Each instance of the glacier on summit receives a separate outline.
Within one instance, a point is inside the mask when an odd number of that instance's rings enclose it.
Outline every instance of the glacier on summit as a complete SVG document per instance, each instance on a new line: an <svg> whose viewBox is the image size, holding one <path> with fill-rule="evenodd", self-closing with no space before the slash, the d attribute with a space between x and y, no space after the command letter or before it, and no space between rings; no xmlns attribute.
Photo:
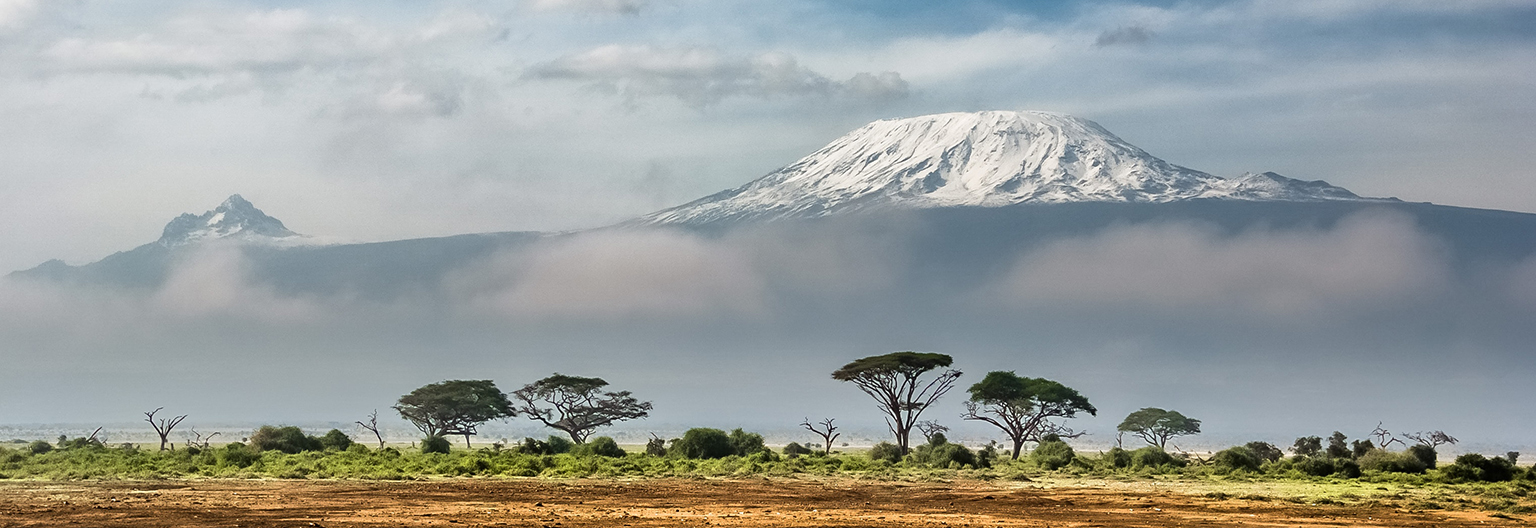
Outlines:
<svg viewBox="0 0 1536 528"><path fill-rule="evenodd" d="M889 207L926 208L956 206L998 206L1028 203L1106 202L1157 203L1193 199L1268 201L1300 201L1373 200L1321 181L1306 182L1267 172L1228 179L1170 164L1122 140L1092 121L1057 113L1029 111L988 111L973 113L950 113L872 122L836 140L811 155L746 185L642 217L640 224L663 224L821 216L842 212Z"/></svg>

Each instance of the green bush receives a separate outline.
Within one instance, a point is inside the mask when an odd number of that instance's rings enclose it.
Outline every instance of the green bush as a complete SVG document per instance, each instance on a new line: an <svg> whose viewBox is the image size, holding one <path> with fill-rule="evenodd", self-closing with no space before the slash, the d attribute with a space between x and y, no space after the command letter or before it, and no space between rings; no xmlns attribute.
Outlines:
<svg viewBox="0 0 1536 528"><path fill-rule="evenodd" d="M683 437L675 441L669 451L669 455L690 459L709 459L722 458L735 454L735 447L732 443L731 436L722 430L710 428L694 428L685 432Z"/></svg>
<svg viewBox="0 0 1536 528"><path fill-rule="evenodd" d="M318 441L322 449L344 451L352 446L354 442L349 436L337 429L332 429L324 435L319 437Z"/></svg>
<svg viewBox="0 0 1536 528"><path fill-rule="evenodd" d="M1262 463L1258 455L1246 446L1235 446L1213 454L1211 461L1219 472L1247 471L1252 472L1258 472Z"/></svg>
<svg viewBox="0 0 1536 528"><path fill-rule="evenodd" d="M573 441L564 437L551 435L545 442L551 454L558 454L569 453L577 446Z"/></svg>
<svg viewBox="0 0 1536 528"><path fill-rule="evenodd" d="M935 439L944 443L934 442L920 446L912 451L911 458L915 462L938 468L952 468L959 469L967 466L976 467L977 461L974 453L962 445L950 443L943 439L941 434L934 434Z"/></svg>
<svg viewBox="0 0 1536 528"><path fill-rule="evenodd" d="M1247 443L1243 446L1252 452L1261 463L1277 461L1284 457L1284 452L1276 446L1267 442L1257 441Z"/></svg>
<svg viewBox="0 0 1536 528"><path fill-rule="evenodd" d="M1188 463L1181 458L1175 457L1165 452L1163 449L1156 446L1147 446L1130 452L1131 460L1131 466L1136 468L1149 467L1158 467L1166 465L1181 467Z"/></svg>
<svg viewBox="0 0 1536 528"><path fill-rule="evenodd" d="M1028 458L1041 467L1048 470L1055 470L1070 464L1075 456L1073 449L1065 442L1059 441L1042 441L1035 449L1031 451Z"/></svg>
<svg viewBox="0 0 1536 528"><path fill-rule="evenodd" d="M268 451L273 450L291 454L295 454L305 451L318 451L323 449L320 439L306 435L297 427L292 426L276 427L268 425L258 428L249 438L249 445L258 451Z"/></svg>
<svg viewBox="0 0 1536 528"><path fill-rule="evenodd" d="M667 453L666 442L653 434L652 438L647 441L645 451L647 455L660 457L664 457Z"/></svg>
<svg viewBox="0 0 1536 528"><path fill-rule="evenodd" d="M763 437L759 434L755 433L748 433L739 428L732 430L729 436L729 441L731 445L733 453L739 456L746 456L754 453L763 452L767 452L770 450L765 446Z"/></svg>
<svg viewBox="0 0 1536 528"><path fill-rule="evenodd" d="M874 445L867 454L871 460L884 460L893 463L901 462L902 455L900 447L889 442L881 442Z"/></svg>
<svg viewBox="0 0 1536 528"><path fill-rule="evenodd" d="M252 465L261 458L260 454L246 445L238 442L234 442L226 445L217 451L215 458L218 464L224 466L230 466L240 468L245 468Z"/></svg>
<svg viewBox="0 0 1536 528"><path fill-rule="evenodd" d="M1101 462L1113 468L1127 468L1133 465L1131 452L1118 447L1112 448L1101 457Z"/></svg>
<svg viewBox="0 0 1536 528"><path fill-rule="evenodd" d="M1361 470L1370 470L1393 473L1424 473L1428 467L1421 459L1408 451L1395 453L1380 449L1374 449L1366 452L1358 461Z"/></svg>
<svg viewBox="0 0 1536 528"><path fill-rule="evenodd" d="M1502 482L1511 480L1515 477L1516 468L1508 459L1497 457L1491 459L1477 453L1469 453L1457 457L1453 464L1441 468L1441 474L1447 478L1456 481Z"/></svg>
<svg viewBox="0 0 1536 528"><path fill-rule="evenodd" d="M439 453L446 454L451 452L451 442L447 439L441 436L431 436L423 439L421 443L421 453Z"/></svg>
<svg viewBox="0 0 1536 528"><path fill-rule="evenodd" d="M618 446L615 440L609 437L597 437L580 446L574 451L576 455L595 456L617 458L626 456L626 452Z"/></svg>
<svg viewBox="0 0 1536 528"><path fill-rule="evenodd" d="M54 450L54 445L40 439L29 444L27 450L33 454L44 454Z"/></svg>
<svg viewBox="0 0 1536 528"><path fill-rule="evenodd" d="M783 454L792 457L802 455L808 455L815 452L815 451L796 442L791 442L782 449Z"/></svg>
<svg viewBox="0 0 1536 528"><path fill-rule="evenodd" d="M1437 462L1437 452L1433 447L1426 445L1415 445L1407 448L1406 452L1416 458L1424 464L1427 469L1435 469Z"/></svg>

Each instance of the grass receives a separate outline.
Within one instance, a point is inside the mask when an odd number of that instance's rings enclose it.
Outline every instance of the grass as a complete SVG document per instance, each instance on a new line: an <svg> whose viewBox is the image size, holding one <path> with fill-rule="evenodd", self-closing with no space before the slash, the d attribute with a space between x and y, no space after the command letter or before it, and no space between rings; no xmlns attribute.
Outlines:
<svg viewBox="0 0 1536 528"><path fill-rule="evenodd" d="M788 457L767 452L705 461L631 453L621 458L566 454L544 455L492 449L458 450L440 455L392 448L376 449L355 445L350 449L286 454L274 451L255 453L243 448L182 449L167 452L131 447L84 446L33 454L29 449L0 447L0 479L47 480L143 480L196 478L413 480L439 478L604 478L833 477L867 480L928 482L959 480L975 480L1057 487L1089 486L1148 491L1174 490L1214 501L1281 501L1309 505L1380 505L1413 510L1474 509L1512 514L1536 514L1536 476L1525 471L1514 482L1453 482L1433 470L1423 475L1367 472L1358 478L1313 477L1291 471L1225 472L1208 465L1114 468L1095 456L1079 456L1060 470L1048 471L1028 460L1000 461L987 468L936 467L910 460L897 463L871 459L862 453Z"/></svg>

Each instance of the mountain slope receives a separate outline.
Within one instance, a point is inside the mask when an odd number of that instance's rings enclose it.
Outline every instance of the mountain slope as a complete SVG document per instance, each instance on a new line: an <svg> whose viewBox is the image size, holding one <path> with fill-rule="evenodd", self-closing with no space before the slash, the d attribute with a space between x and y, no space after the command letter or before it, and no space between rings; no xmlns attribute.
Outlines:
<svg viewBox="0 0 1536 528"><path fill-rule="evenodd" d="M792 217L808 217L875 208L924 208L958 206L998 206L1025 203L1107 202L1156 203L1193 199L1321 201L1366 199L1322 181L1305 182L1266 172L1228 179L1167 163L1124 141L1091 121L1056 113L991 111L941 114L875 122L847 134L805 158L746 185L642 217L640 224L694 223Z"/></svg>

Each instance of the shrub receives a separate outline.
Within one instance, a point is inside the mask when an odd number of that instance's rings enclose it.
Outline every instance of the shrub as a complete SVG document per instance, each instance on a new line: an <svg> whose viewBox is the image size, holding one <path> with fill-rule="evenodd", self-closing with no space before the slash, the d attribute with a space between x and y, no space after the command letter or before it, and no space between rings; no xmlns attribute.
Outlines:
<svg viewBox="0 0 1536 528"><path fill-rule="evenodd" d="M667 454L666 442L660 438L653 435L651 439L647 441L645 453L648 455L661 457Z"/></svg>
<svg viewBox="0 0 1536 528"><path fill-rule="evenodd" d="M1268 462L1274 462L1280 460L1284 455L1283 451L1276 446L1267 442L1257 441L1247 443L1243 446L1251 452L1261 463Z"/></svg>
<svg viewBox="0 0 1536 528"><path fill-rule="evenodd" d="M930 443L922 445L912 451L911 457L913 461L937 468L959 468L967 466L976 467L977 461L974 453L962 445L947 442L940 433L935 433Z"/></svg>
<svg viewBox="0 0 1536 528"><path fill-rule="evenodd" d="M447 439L441 436L430 436L422 440L421 445L421 453L441 453L445 454L451 452L451 442Z"/></svg>
<svg viewBox="0 0 1536 528"><path fill-rule="evenodd" d="M225 466L231 466L241 468L245 468L252 465L261 458L260 454L246 445L238 442L226 444L223 448L218 450L215 457L218 464Z"/></svg>
<svg viewBox="0 0 1536 528"><path fill-rule="evenodd" d="M815 451L796 442L791 442L782 449L783 454L792 457L802 455L808 455L815 452Z"/></svg>
<svg viewBox="0 0 1536 528"><path fill-rule="evenodd" d="M54 446L51 444L43 440L38 440L29 444L27 450L33 454L43 454L54 450Z"/></svg>
<svg viewBox="0 0 1536 528"><path fill-rule="evenodd" d="M1497 457L1491 459L1475 453L1469 453L1457 457L1454 463L1441 469L1442 475L1453 480L1468 481L1499 482L1512 480L1515 474L1516 468L1508 459Z"/></svg>
<svg viewBox="0 0 1536 528"><path fill-rule="evenodd" d="M292 426L276 427L268 425L260 427L249 438L249 445L258 451L275 450L290 454L294 454L306 451L317 451L322 449L320 440L314 437L307 436L297 427Z"/></svg>
<svg viewBox="0 0 1536 528"><path fill-rule="evenodd" d="M564 437L552 435L545 441L551 454L558 454L569 453L577 446L574 442Z"/></svg>
<svg viewBox="0 0 1536 528"><path fill-rule="evenodd" d="M1214 466L1221 472L1243 471L1258 472L1262 463L1259 456L1246 446L1235 446L1215 453L1211 460Z"/></svg>
<svg viewBox="0 0 1536 528"><path fill-rule="evenodd" d="M1424 473L1428 467L1423 461L1416 456L1408 452L1393 453L1382 449L1373 449L1366 452L1358 461L1361 470L1370 470L1394 473Z"/></svg>
<svg viewBox="0 0 1536 528"><path fill-rule="evenodd" d="M735 454L735 449L728 434L721 430L710 428L694 428L685 432L683 437L675 441L669 451L670 455L691 459L705 459L722 458Z"/></svg>
<svg viewBox="0 0 1536 528"><path fill-rule="evenodd" d="M620 458L626 456L626 452L618 446L615 440L609 437L595 437L585 444L578 447L575 452L579 455L608 457L613 458Z"/></svg>
<svg viewBox="0 0 1536 528"><path fill-rule="evenodd" d="M1162 449L1156 446L1148 446L1130 452L1131 458L1131 465L1136 468L1147 467L1155 467L1167 465L1179 466L1181 467L1187 464L1183 459L1172 456L1167 453Z"/></svg>
<svg viewBox="0 0 1536 528"><path fill-rule="evenodd" d="M342 451L346 450L352 446L354 442L349 436L337 429L332 429L319 438L319 444L322 449L330 450L331 449Z"/></svg>
<svg viewBox="0 0 1536 528"><path fill-rule="evenodd" d="M1437 453L1432 446L1424 445L1415 445L1408 448L1405 452L1413 456L1423 463L1427 469L1435 469L1437 461Z"/></svg>
<svg viewBox="0 0 1536 528"><path fill-rule="evenodd" d="M1056 441L1042 441L1029 455L1030 460L1045 469L1050 470L1055 470L1070 464L1075 455L1073 449L1065 442L1058 440Z"/></svg>
<svg viewBox="0 0 1536 528"><path fill-rule="evenodd" d="M889 442L881 442L874 445L868 453L868 457L872 460L884 460L895 464L901 460L902 456L900 447Z"/></svg>
<svg viewBox="0 0 1536 528"><path fill-rule="evenodd" d="M538 455L543 455L554 454L547 442L536 440L532 438L525 437L522 443L512 449L515 452L523 454Z"/></svg>
<svg viewBox="0 0 1536 528"><path fill-rule="evenodd" d="M765 445L762 435L755 433L748 433L739 428L732 430L729 436L729 440L733 453L738 456L746 456L754 453L770 451Z"/></svg>
<svg viewBox="0 0 1536 528"><path fill-rule="evenodd" d="M1117 468L1127 468L1133 465L1131 452L1125 450L1119 447L1114 447L1104 454L1101 460L1110 467Z"/></svg>

